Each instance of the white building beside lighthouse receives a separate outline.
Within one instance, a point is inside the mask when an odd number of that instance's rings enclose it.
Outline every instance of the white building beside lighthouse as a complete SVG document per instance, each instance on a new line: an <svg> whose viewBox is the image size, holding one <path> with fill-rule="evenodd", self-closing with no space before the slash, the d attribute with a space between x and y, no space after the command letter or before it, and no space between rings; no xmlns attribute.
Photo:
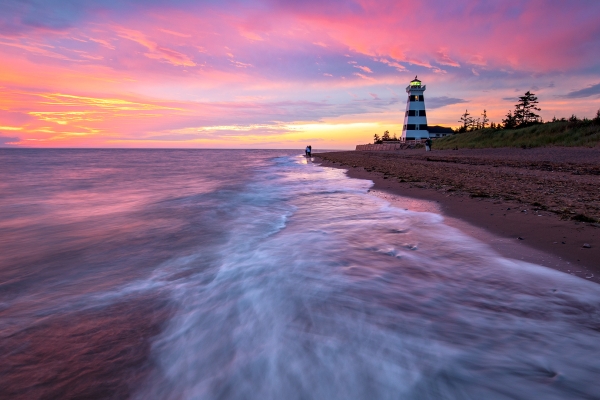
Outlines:
<svg viewBox="0 0 600 400"><path fill-rule="evenodd" d="M428 132L427 119L423 92L426 90L426 86L421 84L421 81L415 77L406 88L408 95L403 129L401 137L401 141L420 139L426 139L430 137Z"/></svg>

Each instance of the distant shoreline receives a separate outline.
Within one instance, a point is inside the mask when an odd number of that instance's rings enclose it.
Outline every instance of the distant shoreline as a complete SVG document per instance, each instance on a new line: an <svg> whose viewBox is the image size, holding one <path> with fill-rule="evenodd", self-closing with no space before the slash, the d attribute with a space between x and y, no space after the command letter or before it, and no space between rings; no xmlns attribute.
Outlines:
<svg viewBox="0 0 600 400"><path fill-rule="evenodd" d="M588 280L600 283L600 223L569 220L556 213L548 211L549 207L531 204L532 194L537 188L536 184L551 191L558 192L556 185L570 184L571 193L557 193L558 197L565 195L567 200L546 195L549 202L568 201L569 195L574 203L595 196L590 206L584 209L573 207L576 211L596 215L595 206L600 206L600 194L588 182L597 182L596 167L600 167L600 149L592 149L564 151L560 147L536 151L516 149L441 151L408 150L396 152L354 152L350 151L314 154L323 166L346 169L349 177L374 181L373 194L380 192L438 203L439 209L448 219L448 223L489 244L503 256L539 264L584 278L592 273L594 277ZM504 187L496 182L503 174L516 176L516 182L507 181L513 193L502 193ZM573 165L575 172L559 173L546 170L554 165L557 169L564 162ZM482 190L481 182L488 185L488 190ZM591 248L584 248L583 244L589 244ZM539 163L543 170L535 168Z"/></svg>

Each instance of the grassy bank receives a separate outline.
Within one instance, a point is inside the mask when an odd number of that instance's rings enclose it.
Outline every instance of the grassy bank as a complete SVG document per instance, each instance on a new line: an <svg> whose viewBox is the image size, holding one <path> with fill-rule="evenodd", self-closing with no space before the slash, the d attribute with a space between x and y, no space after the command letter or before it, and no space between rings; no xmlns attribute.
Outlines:
<svg viewBox="0 0 600 400"><path fill-rule="evenodd" d="M593 121L563 122L559 121L531 126L526 128L502 130L486 129L462 133L435 140L434 149L475 148L518 147L528 148L550 146L581 146L594 147L600 143L600 123Z"/></svg>

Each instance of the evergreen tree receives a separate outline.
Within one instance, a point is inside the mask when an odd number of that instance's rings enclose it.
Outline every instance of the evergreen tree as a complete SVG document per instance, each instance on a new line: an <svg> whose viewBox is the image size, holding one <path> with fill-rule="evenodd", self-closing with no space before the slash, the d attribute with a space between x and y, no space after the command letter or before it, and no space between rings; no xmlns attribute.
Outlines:
<svg viewBox="0 0 600 400"><path fill-rule="evenodd" d="M390 138L389 131L386 130L383 134L381 138L381 140L386 141L390 140Z"/></svg>
<svg viewBox="0 0 600 400"><path fill-rule="evenodd" d="M395 132L394 133L392 139L393 141L397 141L398 139Z"/></svg>
<svg viewBox="0 0 600 400"><path fill-rule="evenodd" d="M487 117L487 112L484 108L482 115L482 119L481 124L482 124L482 128L485 129L487 124L489 121L489 119Z"/></svg>
<svg viewBox="0 0 600 400"><path fill-rule="evenodd" d="M375 144L381 140L378 134L374 134L374 142Z"/></svg>
<svg viewBox="0 0 600 400"><path fill-rule="evenodd" d="M538 122L540 116L534 112L542 110L538 106L538 99L534 94L529 91L527 91L524 96L519 97L519 102L515 106L514 118L517 126L529 124L533 122Z"/></svg>
<svg viewBox="0 0 600 400"><path fill-rule="evenodd" d="M502 120L503 125L504 129L512 129L516 127L517 127L517 122L511 111L509 111L506 116L506 118Z"/></svg>
<svg viewBox="0 0 600 400"><path fill-rule="evenodd" d="M514 122L514 127L518 127L524 123L524 114L523 110L518 106L520 105L516 105L515 108L513 116Z"/></svg>
<svg viewBox="0 0 600 400"><path fill-rule="evenodd" d="M593 120L594 122L599 123L600 123L600 109L599 109L596 114L595 118Z"/></svg>
<svg viewBox="0 0 600 400"><path fill-rule="evenodd" d="M472 117L470 117L470 113L468 113L468 110L465 110L465 113L461 115L460 120L457 122L461 122L464 124L463 125L459 131L465 132L471 128L474 122Z"/></svg>

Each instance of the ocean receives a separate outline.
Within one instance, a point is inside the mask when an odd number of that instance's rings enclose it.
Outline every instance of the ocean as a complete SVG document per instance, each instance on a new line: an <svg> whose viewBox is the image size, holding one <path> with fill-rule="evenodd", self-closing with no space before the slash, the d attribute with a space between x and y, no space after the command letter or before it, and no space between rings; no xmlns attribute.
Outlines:
<svg viewBox="0 0 600 400"><path fill-rule="evenodd" d="M342 170L322 167L305 158L301 150L152 150L0 149L0 398L272 399L600 399L600 285L540 266L502 257L483 243L446 224L441 214L411 211L368 193L373 182L348 178Z"/></svg>

